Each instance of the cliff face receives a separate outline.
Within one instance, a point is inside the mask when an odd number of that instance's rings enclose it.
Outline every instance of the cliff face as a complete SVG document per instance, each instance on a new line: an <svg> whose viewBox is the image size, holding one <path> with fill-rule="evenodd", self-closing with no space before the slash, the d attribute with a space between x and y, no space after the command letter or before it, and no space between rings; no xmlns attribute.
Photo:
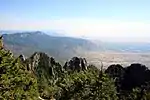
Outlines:
<svg viewBox="0 0 150 100"><path fill-rule="evenodd" d="M52 78L57 79L55 78L59 77L60 74L63 70L60 64L55 61L54 58L50 57L45 53L39 52L35 52L32 56L25 60L25 64L27 65L27 69L29 70L33 70L31 71L39 78L44 78L44 80L46 79L47 81Z"/></svg>
<svg viewBox="0 0 150 100"><path fill-rule="evenodd" d="M37 76L41 77L41 75L49 76L54 77L59 77L59 75L65 71L75 71L75 70L79 71L83 70L87 70L87 63L85 58L82 58L74 57L67 62L65 64L63 67L57 62L55 60L53 57L49 57L46 53L39 52L35 52L33 55L24 61L27 66L28 71L29 70L32 70ZM22 55L21 58L22 59L24 59Z"/></svg>

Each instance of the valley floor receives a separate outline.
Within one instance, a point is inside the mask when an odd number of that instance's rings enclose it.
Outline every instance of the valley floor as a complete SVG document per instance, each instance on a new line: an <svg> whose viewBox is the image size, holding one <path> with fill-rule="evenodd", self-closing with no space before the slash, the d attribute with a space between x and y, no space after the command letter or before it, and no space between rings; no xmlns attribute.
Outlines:
<svg viewBox="0 0 150 100"><path fill-rule="evenodd" d="M101 62L100 61L104 62L103 63L104 68L107 68L109 65L114 64L120 64L125 67L131 64L132 63L140 63L146 65L149 69L150 67L150 53L126 53L128 52L124 53L110 52L89 52L91 53L87 53L84 55L89 63L92 64L93 64L99 67L101 66Z"/></svg>

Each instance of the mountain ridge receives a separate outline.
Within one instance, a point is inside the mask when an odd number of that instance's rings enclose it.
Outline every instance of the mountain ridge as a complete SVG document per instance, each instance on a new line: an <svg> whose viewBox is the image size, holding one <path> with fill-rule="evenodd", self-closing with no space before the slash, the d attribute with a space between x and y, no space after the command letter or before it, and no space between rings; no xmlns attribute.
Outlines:
<svg viewBox="0 0 150 100"><path fill-rule="evenodd" d="M18 56L20 54L25 54L23 55L28 56L36 52L40 51L48 53L50 55L56 57L54 58L59 58L63 59L66 58L70 58L76 55L77 55L82 52L87 51L91 51L96 49L97 47L94 43L89 40L84 39L80 38L66 37L61 36L63 37L52 36L44 33L44 32L39 31L35 31L33 32L25 32L9 34L3 34L3 35L5 46L6 47L11 50Z"/></svg>

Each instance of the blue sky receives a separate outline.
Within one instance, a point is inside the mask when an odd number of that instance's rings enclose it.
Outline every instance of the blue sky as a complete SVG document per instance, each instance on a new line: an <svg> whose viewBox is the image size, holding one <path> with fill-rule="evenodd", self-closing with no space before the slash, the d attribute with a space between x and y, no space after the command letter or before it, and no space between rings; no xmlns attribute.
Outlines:
<svg viewBox="0 0 150 100"><path fill-rule="evenodd" d="M150 39L150 0L0 0L0 29L9 30L53 30L57 32L64 33L70 36L82 37L82 36L91 38L96 39L116 40L120 41L124 41L128 39L136 41L149 41ZM120 36L122 38L119 40Z"/></svg>

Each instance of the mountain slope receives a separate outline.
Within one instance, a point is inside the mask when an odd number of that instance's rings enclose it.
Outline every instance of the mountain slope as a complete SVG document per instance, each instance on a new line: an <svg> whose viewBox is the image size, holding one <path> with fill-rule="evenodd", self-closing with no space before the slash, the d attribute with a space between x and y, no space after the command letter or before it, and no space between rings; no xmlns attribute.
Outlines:
<svg viewBox="0 0 150 100"><path fill-rule="evenodd" d="M4 42L6 44L5 46L10 49L17 55L21 54L22 53L28 56L32 54L36 51L42 51L47 53L57 58L66 58L74 56L82 51L87 51L94 50L96 47L97 46L93 43L87 40L78 38L65 37L61 37L51 36L39 31L34 31L36 32L26 32L10 34L3 34Z"/></svg>

